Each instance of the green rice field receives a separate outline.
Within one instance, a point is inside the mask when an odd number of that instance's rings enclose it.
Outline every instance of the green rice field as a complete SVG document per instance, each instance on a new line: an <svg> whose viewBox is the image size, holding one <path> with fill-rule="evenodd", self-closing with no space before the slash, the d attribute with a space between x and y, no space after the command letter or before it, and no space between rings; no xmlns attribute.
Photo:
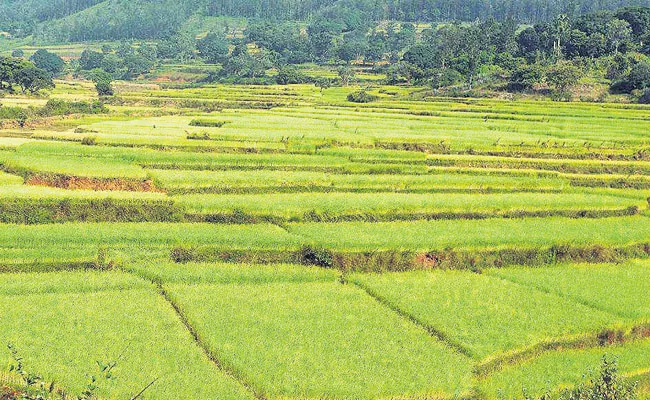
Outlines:
<svg viewBox="0 0 650 400"><path fill-rule="evenodd" d="M369 80L368 90L379 98L368 104L350 103L346 96L359 87L205 85L200 87L132 83L115 85L117 93L104 114L57 117L32 121L23 128L8 123L0 132L0 385L18 381L9 345L23 358L24 368L71 398L80 395L100 365L115 363L110 377L96 381L99 399L129 399L145 388L141 399L372 400L477 399L531 399L590 381L604 357L615 357L625 380L640 381L640 398L650 397L650 312L650 107L642 105L429 97L424 89L382 86ZM95 99L90 84L60 81L49 97L66 101ZM13 94L2 99L3 106L43 107L45 99Z"/></svg>

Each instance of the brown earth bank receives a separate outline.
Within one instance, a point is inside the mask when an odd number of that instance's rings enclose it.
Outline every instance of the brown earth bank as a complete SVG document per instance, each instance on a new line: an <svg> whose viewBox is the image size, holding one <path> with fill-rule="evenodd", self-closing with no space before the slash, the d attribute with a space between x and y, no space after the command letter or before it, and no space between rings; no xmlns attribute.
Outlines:
<svg viewBox="0 0 650 400"><path fill-rule="evenodd" d="M26 179L26 184L37 186L46 186L65 189L76 189L102 191L122 191L145 192L165 192L161 189L157 188L152 180L134 180L114 178L108 178L104 179L98 178L89 178L61 175L33 174Z"/></svg>

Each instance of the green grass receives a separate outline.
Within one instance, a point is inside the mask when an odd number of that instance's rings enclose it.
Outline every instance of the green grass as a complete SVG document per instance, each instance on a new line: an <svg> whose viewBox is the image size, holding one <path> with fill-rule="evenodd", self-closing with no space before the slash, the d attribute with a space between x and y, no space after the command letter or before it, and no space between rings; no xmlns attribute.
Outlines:
<svg viewBox="0 0 650 400"><path fill-rule="evenodd" d="M30 368L75 393L81 390L97 359L114 359L132 342L115 371L116 380L100 388L103 399L128 398L152 379L160 378L144 398L378 399L456 398L475 394L489 399L518 397L525 385L538 397L547 388L579 382L590 367L596 368L604 351L619 355L625 373L648 371L650 342L637 341L650 314L647 298L648 262L638 261L604 265L554 265L559 261L617 262L633 256L646 257L650 243L648 105L567 103L518 100L433 98L421 88L379 86L376 75L362 74L369 91L380 98L371 104L352 104L345 98L360 87L337 87L321 90L312 85L201 85L152 81L159 77L197 80L216 66L168 65L146 78L150 83L115 82L118 94L107 114L29 119L26 129L7 127L0 134L0 199L3 221L37 225L0 224L0 345L14 340ZM96 98L92 82L58 81L49 98L81 101ZM8 94L2 103L11 107L41 106L48 99ZM436 271L363 276L359 271L390 271L427 268L459 268L483 273ZM75 187L132 190L168 189L168 193L72 190L24 185L28 183ZM604 331L627 341L625 345L600 348ZM221 127L190 126L193 120L228 122ZM53 50L77 55L84 47L74 44ZM205 349L235 378L226 376L204 354ZM306 72L322 76L334 71L305 65ZM0 366L7 364L9 353L0 350ZM96 146L81 145L86 137L95 137ZM548 265L538 270L509 264ZM314 263L330 269L290 263Z"/></svg>
<svg viewBox="0 0 650 400"><path fill-rule="evenodd" d="M163 260L154 260L150 261L143 261L127 262L124 268L148 279L158 282L180 284L236 284L251 283L260 284L280 282L332 282L337 280L338 275L335 271L312 267L282 264L258 265L223 263L196 263L178 264Z"/></svg>
<svg viewBox="0 0 650 400"><path fill-rule="evenodd" d="M0 274L0 296L55 293L84 293L136 289L152 289L151 285L145 281L132 275L120 271L104 272L68 272L61 272L11 274Z"/></svg>
<svg viewBox="0 0 650 400"><path fill-rule="evenodd" d="M442 250L447 248L464 249L534 248L568 244L577 246L594 244L606 246L622 246L638 243L647 243L650 239L650 225L647 216L626 217L598 219L536 218L515 220L503 219L478 220L397 222L383 223L328 223L322 224L310 223L289 225L289 231L316 245L331 249L364 251L383 250L404 250L417 251Z"/></svg>
<svg viewBox="0 0 650 400"><path fill-rule="evenodd" d="M24 180L23 179L23 178L19 176L6 173L7 172L0 171L0 187L5 187L5 185L22 185Z"/></svg>
<svg viewBox="0 0 650 400"><path fill-rule="evenodd" d="M185 195L172 198L178 203L186 207L189 212L198 213L225 213L236 210L258 216L272 216L290 220L299 220L309 213L333 217L351 215L385 216L389 218L402 214L443 214L447 213L489 215L522 212L550 212L560 210L570 211L622 209L631 206L643 206L646 201L638 201L612 196L577 193L556 194L540 193L478 194L408 194L386 193L375 194L357 193L294 193L289 194L239 195Z"/></svg>
<svg viewBox="0 0 650 400"><path fill-rule="evenodd" d="M621 174L632 174L647 175L650 170L650 165L644 162L603 161L595 160L565 160L543 159L496 157L491 157L471 155L428 155L427 160L428 165L443 167L486 168L531 169L567 172L567 173L604 174L616 173Z"/></svg>
<svg viewBox="0 0 650 400"><path fill-rule="evenodd" d="M18 137L0 137L0 149L13 149L27 143L31 142L31 139L22 138ZM4 102L3 100L3 104L7 104Z"/></svg>
<svg viewBox="0 0 650 400"><path fill-rule="evenodd" d="M159 380L145 393L148 397L157 399L208 398L215 396L223 398L242 399L252 398L241 386L218 370L202 353L169 305L152 288L120 291L111 290L98 292L8 295L0 295L3 322L0 327L0 343L14 343L24 359L25 368L55 382L69 393L81 393L87 383L89 374L97 374L96 360L104 362L117 361L117 365L113 371L114 379L108 382L100 382L98 395L105 398L130 398L155 378ZM9 351L0 351L0 364L8 365Z"/></svg>
<svg viewBox="0 0 650 400"><path fill-rule="evenodd" d="M31 154L16 153L10 152L0 152L0 165L11 170L44 173L51 173L72 176L98 178L111 178L138 179L143 180L147 178L147 174L141 167L127 164L120 160L103 159L95 158L83 158L77 157L73 158L64 156L38 156L38 158Z"/></svg>
<svg viewBox="0 0 650 400"><path fill-rule="evenodd" d="M441 174L419 175L388 175L384 174L362 175L345 175L303 171L192 171L150 170L150 174L159 185L172 191L185 192L209 191L214 192L245 192L312 191L421 191L429 192L442 191L479 191L502 190L516 191L521 190L559 190L568 186L568 182L550 178L516 177L485 175Z"/></svg>
<svg viewBox="0 0 650 400"><path fill-rule="evenodd" d="M166 195L162 193L133 192L123 191L104 191L82 190L70 190L40 186L32 186L22 185L22 178L18 177L20 180L20 184L16 183L13 175L9 185L0 185L0 200L9 199L38 200L91 199L139 200L163 200L168 199Z"/></svg>
<svg viewBox="0 0 650 400"><path fill-rule="evenodd" d="M294 248L299 242L297 238L275 225L224 225L173 223L67 223L55 225L21 226L17 225L0 225L0 248L61 249L56 252L65 254L65 248L88 247L96 249L100 246L111 247L165 247L170 249L174 246L189 245L216 245L224 249L279 249Z"/></svg>
<svg viewBox="0 0 650 400"><path fill-rule="evenodd" d="M353 275L351 280L366 288L369 292L437 331L451 342L467 350L474 358L481 359L524 348L557 338L591 332L598 332L618 321L614 315L581 305L552 294L548 294L492 277L479 275L469 272L439 271L376 275Z"/></svg>
<svg viewBox="0 0 650 400"><path fill-rule="evenodd" d="M648 296L648 282L650 282L650 263L643 261L632 261L624 264L608 265L564 265L551 268L538 269L522 268L511 268L499 270L488 270L488 274L566 298L602 310L630 319L650 321L650 300Z"/></svg>
<svg viewBox="0 0 650 400"><path fill-rule="evenodd" d="M404 250L412 252L451 249L460 250L487 250L503 248L545 248L557 245L580 245L624 246L648 242L650 238L647 217L638 216L588 220L564 218L506 219L400 222L382 223L312 223L287 225L288 231L272 224L245 225L168 223L72 223L32 226L0 225L0 249L6 249L15 254L16 248L29 249L45 255L52 251L59 255L66 255L66 249L97 248L101 246L112 248L158 247L170 249L177 246L211 246L225 251L234 250L252 253L261 250L295 250L305 245L325 248L340 252L357 251ZM4 259L4 250L0 252L0 259Z"/></svg>
<svg viewBox="0 0 650 400"><path fill-rule="evenodd" d="M23 247L20 242L15 242L10 244L0 247L0 271L18 269L36 269L40 270L44 268L40 264L45 264L59 266L80 262L90 262L96 260L100 246L59 244L52 246ZM35 263L38 268L33 268Z"/></svg>
<svg viewBox="0 0 650 400"><path fill-rule="evenodd" d="M534 360L507 368L479 382L479 389L489 398L523 398L524 388L530 396L541 396L549 390L555 390L561 387L573 386L583 382L595 375L604 355L617 358L619 368L622 373L633 375L637 372L646 371L650 368L650 341L646 340L612 347L584 350L570 350L547 353Z"/></svg>
<svg viewBox="0 0 650 400"><path fill-rule="evenodd" d="M460 395L468 390L469 362L413 325L382 307L360 290L335 283L308 283L304 284L169 286L173 296L210 349L255 387L259 388L271 398L315 398L368 399L407 395Z"/></svg>

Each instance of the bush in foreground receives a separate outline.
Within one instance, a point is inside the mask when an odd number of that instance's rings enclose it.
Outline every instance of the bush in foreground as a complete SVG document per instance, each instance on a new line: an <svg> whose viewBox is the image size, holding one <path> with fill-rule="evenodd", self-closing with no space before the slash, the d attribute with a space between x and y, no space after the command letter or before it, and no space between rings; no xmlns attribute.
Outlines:
<svg viewBox="0 0 650 400"><path fill-rule="evenodd" d="M639 398L637 388L637 383L624 378L619 372L616 358L608 359L606 355L603 359L598 376L589 382L580 385L572 389L565 389L557 396L547 393L538 400L548 400L552 399L563 400L636 400Z"/></svg>

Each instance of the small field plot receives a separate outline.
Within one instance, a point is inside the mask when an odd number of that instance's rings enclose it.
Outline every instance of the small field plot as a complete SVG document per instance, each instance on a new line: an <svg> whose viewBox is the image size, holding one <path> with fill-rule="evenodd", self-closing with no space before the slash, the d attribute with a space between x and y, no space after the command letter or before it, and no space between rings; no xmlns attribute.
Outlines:
<svg viewBox="0 0 650 400"><path fill-rule="evenodd" d="M129 200L158 201L167 199L166 195L162 193L132 192L126 191L104 191L82 190L71 190L42 186L38 186L22 185L22 178L14 175L10 175L6 174L9 185L2 185L3 174L0 171L0 201L17 200L69 200Z"/></svg>
<svg viewBox="0 0 650 400"><path fill-rule="evenodd" d="M151 284L144 280L128 273L113 271L108 272L88 271L79 272L75 271L63 271L37 274L33 273L14 273L0 274L0 296L34 294L57 293L80 293L119 290L152 288Z"/></svg>
<svg viewBox="0 0 650 400"><path fill-rule="evenodd" d="M504 215L509 216L540 214L576 213L592 211L594 215L616 210L623 210L632 206L643 206L646 201L636 201L621 197L593 194L563 193L461 194L343 193L294 193L289 194L239 195L185 195L172 198L179 204L186 207L188 212L203 214L226 214L235 210L256 217L268 217L294 221L309 220L343 220L347 218L361 220L388 220L436 218L475 218Z"/></svg>
<svg viewBox="0 0 650 400"><path fill-rule="evenodd" d="M136 145L156 147L199 147L216 150L220 148L227 150L247 149L263 151L284 151L286 147L284 143L279 140L274 142L230 141L221 128L208 126L204 127L199 125L202 119L175 116L173 117L149 118L126 121L105 121L84 125L79 128L63 132L49 132L40 136L81 142L85 138L91 137L103 144L126 145ZM230 122L215 118L208 120L217 123L227 124Z"/></svg>
<svg viewBox="0 0 650 400"><path fill-rule="evenodd" d="M26 143L28 143L32 141L31 139L28 139L20 137L4 137L0 136L0 149L14 149Z"/></svg>
<svg viewBox="0 0 650 400"><path fill-rule="evenodd" d="M219 263L186 263L182 264L172 263L166 260L151 260L149 261L135 261L126 263L125 268L134 273L153 281L167 283L199 284L203 283L220 284L254 283L293 282L333 282L337 280L339 275L337 271L314 267L308 267L296 265L282 264L259 265L251 264Z"/></svg>
<svg viewBox="0 0 650 400"><path fill-rule="evenodd" d="M489 270L487 273L504 279L551 293L603 310L611 312L626 318L634 319L650 320L650 263L646 261L631 261L624 264L610 265L564 265L551 268L511 268L499 270Z"/></svg>
<svg viewBox="0 0 650 400"><path fill-rule="evenodd" d="M14 344L28 371L43 375L47 380L52 380L69 394L80 394L86 385L89 375L99 375L96 361L117 363L113 371L114 378L108 381L99 380L98 395L104 398L130 398L155 379L156 383L145 393L149 399L209 398L247 399L252 397L236 382L218 370L201 351L174 312L173 308L152 288L147 288L131 278L112 275L106 277L108 284L95 274L90 274L87 281L82 275L63 275L58 277L48 274L20 277L18 283L12 283L11 294L0 294L0 342L5 350L0 351L0 364L9 365L11 355L5 346L9 343ZM63 283L62 288L54 288L52 282ZM101 291L92 291L92 286Z"/></svg>
<svg viewBox="0 0 650 400"><path fill-rule="evenodd" d="M389 174L334 174L321 172L301 171L195 171L169 170L150 170L149 172L158 185L174 193L210 192L215 193L252 193L316 191L374 192L381 191L406 192L449 192L530 191L558 191L570 185L567 180L545 178L498 176L487 174L480 175L448 174L405 175Z"/></svg>
<svg viewBox="0 0 650 400"><path fill-rule="evenodd" d="M634 342L623 345L585 350L572 350L558 351L542 355L536 359L506 368L485 379L479 381L479 391L489 398L523 398L524 389L529 396L539 397L547 392L580 384L597 375L604 356L609 359L616 358L620 371L634 380L635 375L646 374L650 368L650 340Z"/></svg>
<svg viewBox="0 0 650 400"><path fill-rule="evenodd" d="M416 272L400 274L370 275L353 275L352 280L377 297L397 308L437 331L451 342L466 350L475 358L480 359L506 352L525 348L555 338L583 333L595 333L618 321L616 316L552 295L495 278L479 275L469 272L441 271L437 272Z"/></svg>
<svg viewBox="0 0 650 400"><path fill-rule="evenodd" d="M23 152L19 153L11 152L0 152L0 165L11 170L32 173L57 174L71 176L96 178L135 179L146 179L148 174L140 167L117 159L61 156L55 155L41 155L31 154Z"/></svg>
<svg viewBox="0 0 650 400"><path fill-rule="evenodd" d="M32 249L46 253L47 249L52 250L60 249L57 254L71 248L89 248L96 252L99 246L136 249L149 247L164 247L170 249L175 246L188 245L214 245L224 249L235 250L275 249L280 250L293 249L298 246L299 240L281 228L273 225L232 225L169 223L64 223L66 224L25 226L15 225L0 225L0 248L13 248Z"/></svg>
<svg viewBox="0 0 650 400"><path fill-rule="evenodd" d="M10 244L5 243L0 249L0 272L23 271L31 271L38 272L50 270L57 270L63 268L75 268L79 267L83 264L95 261L98 257L99 246L84 246L61 244L51 246L31 247L27 244L24 245L18 241Z"/></svg>
<svg viewBox="0 0 650 400"><path fill-rule="evenodd" d="M531 248L548 247L555 245L587 245L620 246L643 243L650 241L650 219L643 216L598 219L542 218L519 219L455 220L378 223L335 223L319 224L315 223L293 224L288 226L291 232L323 247L341 250L401 250L420 251L439 250L448 248L463 249Z"/></svg>
<svg viewBox="0 0 650 400"><path fill-rule="evenodd" d="M471 367L469 361L406 320L384 308L360 290L335 283L304 283L306 284L169 286L172 295L206 344L215 354L254 387L271 398L314 398L367 399L425 395L451 397L467 393Z"/></svg>
<svg viewBox="0 0 650 400"><path fill-rule="evenodd" d="M552 171L581 174L633 174L646 175L650 172L650 163L642 162L605 161L597 160L573 160L529 158L495 157L468 155L428 155L427 162L430 166L443 167L474 168L515 169L522 169Z"/></svg>
<svg viewBox="0 0 650 400"><path fill-rule="evenodd" d="M0 185L4 186L7 185L22 185L24 181L25 180L21 177L17 175L10 174L2 171L0 171Z"/></svg>

